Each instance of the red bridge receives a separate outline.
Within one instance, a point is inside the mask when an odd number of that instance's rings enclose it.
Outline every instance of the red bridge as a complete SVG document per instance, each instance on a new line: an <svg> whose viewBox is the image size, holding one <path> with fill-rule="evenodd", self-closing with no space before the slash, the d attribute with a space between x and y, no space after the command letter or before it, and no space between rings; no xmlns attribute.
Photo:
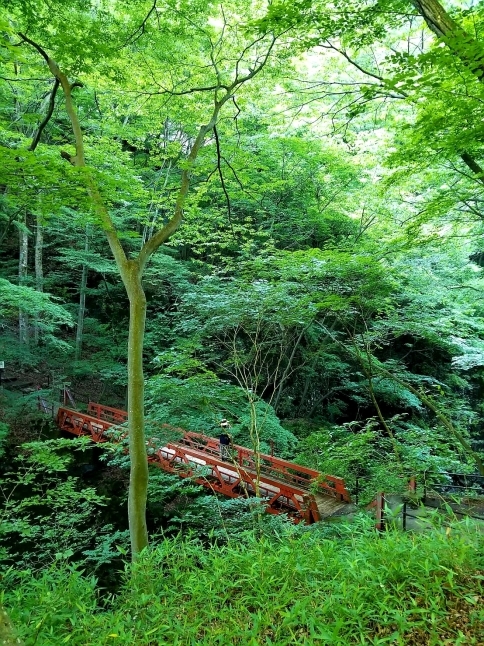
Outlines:
<svg viewBox="0 0 484 646"><path fill-rule="evenodd" d="M204 487L232 498L257 496L267 500L267 512L274 514L286 513L296 522L304 521L309 524L330 516L343 514L349 508L350 496L343 479L329 475L271 456L257 453L247 448L236 445L230 445L230 457L221 454L220 440L196 432L186 431L163 424L159 427L164 433L174 436L173 441L163 441L154 436L146 442L148 461L159 468L182 477L189 477ZM94 442L119 441L127 437L127 430L121 426L129 417L125 411L91 402L86 414L63 407L58 409L57 424L61 429L78 436L90 436Z"/></svg>

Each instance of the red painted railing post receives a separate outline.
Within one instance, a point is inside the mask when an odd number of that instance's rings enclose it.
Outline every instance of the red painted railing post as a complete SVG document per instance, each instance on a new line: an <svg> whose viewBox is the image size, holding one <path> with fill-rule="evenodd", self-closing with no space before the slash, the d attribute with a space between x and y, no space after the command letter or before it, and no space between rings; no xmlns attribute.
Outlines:
<svg viewBox="0 0 484 646"><path fill-rule="evenodd" d="M408 488L409 492L412 493L416 493L417 487L416 477L414 476L413 476L409 479Z"/></svg>

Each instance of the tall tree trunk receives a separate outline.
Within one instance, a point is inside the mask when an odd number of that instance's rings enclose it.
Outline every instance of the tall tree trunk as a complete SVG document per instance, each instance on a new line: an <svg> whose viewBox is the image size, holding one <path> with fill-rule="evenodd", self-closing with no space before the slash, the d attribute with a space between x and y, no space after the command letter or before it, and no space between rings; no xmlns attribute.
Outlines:
<svg viewBox="0 0 484 646"><path fill-rule="evenodd" d="M129 260L128 269L122 277L127 290L130 306L130 312L128 346L128 411L129 427L130 481L128 501L128 512L131 543L133 556L137 554L148 545L148 535L146 521L146 506L148 479L148 463L146 457L146 451L144 423L144 387L143 356L144 336L146 316L146 298L142 285L139 263L135 260Z"/></svg>
<svg viewBox="0 0 484 646"><path fill-rule="evenodd" d="M465 65L477 76L480 81L484 81L484 47L478 40L468 33L456 22L452 19L441 4L436 0L411 0L411 2L424 19L430 30L434 32Z"/></svg>
<svg viewBox="0 0 484 646"><path fill-rule="evenodd" d="M75 359L78 360L81 358L85 312L86 292L88 272L88 268L85 262L82 267L82 272L81 276L79 304L78 319L76 332L75 355ZM89 249L89 239L90 229L89 225L86 225L84 250L87 256Z"/></svg>
<svg viewBox="0 0 484 646"><path fill-rule="evenodd" d="M34 258L35 268L35 272L36 290L39 292L43 292L44 283L43 266L43 253L44 227L41 216L37 214L36 219L36 234ZM38 321L36 318L34 326L34 337L35 345L38 345L40 334Z"/></svg>
<svg viewBox="0 0 484 646"><path fill-rule="evenodd" d="M450 49L476 76L480 82L484 82L484 48L481 42L463 30L448 14L437 0L411 0L429 27L437 36L443 40ZM440 420L475 461L480 474L484 476L484 464L480 456L473 450L471 445L463 436L441 412L432 400L406 384L405 387L415 394L430 408L434 411ZM484 170L465 152L462 156L464 162L479 176L480 180L484 183ZM393 379L400 383L395 377L388 373Z"/></svg>
<svg viewBox="0 0 484 646"><path fill-rule="evenodd" d="M26 281L28 265L28 240L27 217L26 211L24 211L23 217L20 223L19 234L19 256L18 279L18 285L24 285ZM21 345L28 345L29 341L28 315L21 307L19 310L19 340Z"/></svg>

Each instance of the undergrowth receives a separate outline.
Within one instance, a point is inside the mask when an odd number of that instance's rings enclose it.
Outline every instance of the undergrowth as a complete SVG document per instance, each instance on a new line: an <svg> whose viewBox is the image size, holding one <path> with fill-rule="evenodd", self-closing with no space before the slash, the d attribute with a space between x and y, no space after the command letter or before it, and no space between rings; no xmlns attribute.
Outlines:
<svg viewBox="0 0 484 646"><path fill-rule="evenodd" d="M484 641L483 619L484 537L480 529L463 524L417 536L390 531L381 537L364 524L335 528L334 532L291 532L272 537L245 534L243 539L207 549L197 539L181 538L162 540L141 557L134 568L126 564L124 584L118 595L102 599L96 580L73 566L59 562L33 579L29 572L7 572L3 580L5 587L4 602L26 646L54 646L65 643L82 646L116 645L239 646L314 644L324 646L362 644L483 645Z"/></svg>

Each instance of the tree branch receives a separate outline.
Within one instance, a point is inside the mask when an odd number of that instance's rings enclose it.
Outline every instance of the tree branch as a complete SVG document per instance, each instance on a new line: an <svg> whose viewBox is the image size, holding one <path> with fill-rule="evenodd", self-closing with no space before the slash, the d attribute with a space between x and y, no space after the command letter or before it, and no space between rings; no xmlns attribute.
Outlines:
<svg viewBox="0 0 484 646"><path fill-rule="evenodd" d="M476 178L480 183L484 184L484 170L475 160L468 152L461 153L461 158L463 161L476 176Z"/></svg>
<svg viewBox="0 0 484 646"><path fill-rule="evenodd" d="M30 151L35 151L36 148L39 142L43 131L47 125L53 113L55 105L55 100L56 96L60 83L59 79L55 77L54 85L50 96L48 108L47 112L44 118L41 123L40 123L29 148Z"/></svg>
<svg viewBox="0 0 484 646"><path fill-rule="evenodd" d="M433 411L436 416L447 429L455 438L474 460L478 468L480 475L484 476L484 463L478 454L473 450L471 445L464 437L460 431L458 431L448 418L441 412L437 404L430 398L406 382L397 377L390 372L380 366L376 366L376 370L394 381L411 392L417 397L429 408Z"/></svg>
<svg viewBox="0 0 484 646"><path fill-rule="evenodd" d="M432 21L431 17L427 18L422 12L424 11L423 7L427 5L435 5L439 7L443 10L438 3L433 0L411 0L414 5L420 12L436 35L441 36L449 33L450 25L454 29L460 29L457 24L452 21L444 12L449 21L444 20L442 28L444 30L440 32ZM384 88L388 83L385 78L364 68L348 55L347 52L333 45L330 41L326 41L328 45L322 45L322 47L328 48L337 52L341 55L352 65L362 73L377 80L381 83L380 87ZM463 152L460 156L463 161L476 176L478 181L484 184L484 171L481 167L469 153ZM385 92L385 96L396 99L401 98L409 98L408 94L400 90L398 96L390 92ZM338 93L328 93L324 96L335 95ZM439 12L434 11L436 17ZM348 105L351 105L357 101L353 101ZM480 81L482 76L478 74ZM377 93L374 98L378 98ZM366 82L365 85L371 85ZM321 85L325 84L324 81Z"/></svg>
<svg viewBox="0 0 484 646"><path fill-rule="evenodd" d="M200 92L216 91L220 89L224 89L228 91L228 86L221 84L217 84L210 86L189 88L189 89L180 91L170 90L163 87L161 91L153 92L149 92L137 93L139 94L143 94L151 96L161 95L168 94L171 96L183 96Z"/></svg>
<svg viewBox="0 0 484 646"><path fill-rule="evenodd" d="M174 214L168 223L160 230L153 235L143 246L138 256L140 269L142 271L149 258L178 228L182 220L184 203L189 189L191 174L193 170L194 163L203 144L207 133L211 131L216 123L222 104L216 103L210 120L207 124L200 127L197 137L191 149L182 172L181 183L174 209Z"/></svg>
<svg viewBox="0 0 484 646"><path fill-rule="evenodd" d="M458 23L454 21L437 0L411 0L411 2L425 21L430 30L447 45L450 49L462 62L481 82L484 81L484 49L479 41L467 33Z"/></svg>
<svg viewBox="0 0 484 646"><path fill-rule="evenodd" d="M214 126L213 130L216 144L217 160L217 168L221 184L226 200L228 217L233 236L235 237L235 233L233 228L231 208L231 203L229 195L226 186L224 177L222 172L221 165L222 155L221 157L220 143L218 133L216 126Z"/></svg>
<svg viewBox="0 0 484 646"><path fill-rule="evenodd" d="M257 75L265 67L276 41L274 35L263 57L247 75L240 77L238 71L240 63L244 55L250 48L262 40L262 37L254 41L244 49L237 62L236 67L235 80L227 87L218 86L212 88L215 93L214 107L210 119L207 124L201 126L186 161L182 172L180 189L176 201L173 215L169 222L160 230L153 235L143 246L138 256L139 266L142 271L151 255L178 229L182 220L184 203L189 189L191 176L196 159L203 145L206 135L216 127L220 112L225 103L233 98L234 93L238 88ZM220 89L226 90L221 99L217 100L217 94Z"/></svg>
<svg viewBox="0 0 484 646"><path fill-rule="evenodd" d="M139 26L126 40L123 46L124 47L135 42L139 38L145 33L147 23L151 16L157 9L157 0L154 0L153 4L149 11Z"/></svg>
<svg viewBox="0 0 484 646"><path fill-rule="evenodd" d="M87 189L92 201L95 210L100 219L116 262L123 274L128 262L126 255L118 237L114 225L97 186L94 181L85 161L84 145L82 131L76 109L72 99L72 87L66 75L62 72L57 64L40 45L23 34L18 33L22 39L36 49L46 62L52 74L62 87L64 94L67 114L70 120L75 142L76 154L70 161L77 167L86 168Z"/></svg>

